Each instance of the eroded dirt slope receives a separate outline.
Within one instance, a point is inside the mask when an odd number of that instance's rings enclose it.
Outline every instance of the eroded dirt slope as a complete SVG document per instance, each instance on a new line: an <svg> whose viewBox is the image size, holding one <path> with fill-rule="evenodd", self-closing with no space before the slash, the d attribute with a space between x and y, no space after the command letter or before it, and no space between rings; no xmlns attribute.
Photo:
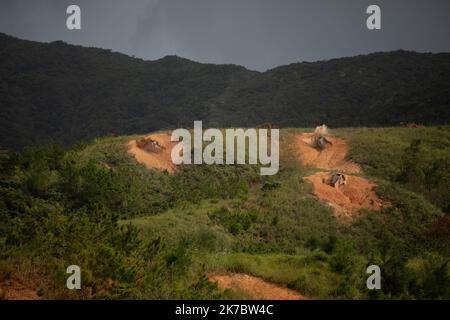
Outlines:
<svg viewBox="0 0 450 320"><path fill-rule="evenodd" d="M257 277L245 274L237 273L227 273L223 274L210 275L210 280L217 283L220 289L229 289L246 293L249 298L256 300L302 300L307 299L306 297L293 290L271 283L265 281Z"/></svg>
<svg viewBox="0 0 450 320"><path fill-rule="evenodd" d="M329 135L325 136L330 143L323 149L316 148L314 145L314 133L302 133L294 136L294 142L298 158L302 164L312 166L326 171L314 173L304 179L312 183L314 194L320 199L332 207L333 207L336 217L342 220L348 220L356 216L359 210L363 208L373 210L380 210L382 206L382 202L376 194L376 184L363 177L354 175L362 172L361 167L356 163L347 159L349 148L345 140ZM330 179L333 172L337 172L344 173L346 177L346 184L335 187L330 184Z"/></svg>

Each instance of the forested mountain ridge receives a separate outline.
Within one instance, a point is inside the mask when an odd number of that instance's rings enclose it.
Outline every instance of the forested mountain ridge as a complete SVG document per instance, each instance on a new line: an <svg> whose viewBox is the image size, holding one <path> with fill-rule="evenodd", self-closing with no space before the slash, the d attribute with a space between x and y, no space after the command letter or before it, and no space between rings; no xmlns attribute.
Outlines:
<svg viewBox="0 0 450 320"><path fill-rule="evenodd" d="M250 71L241 66L204 64L173 56L169 56L155 61L145 61L108 50L69 45L63 42L41 43L17 39L0 33L0 148L19 149L27 145L52 141L65 144L108 134L132 134L179 126L190 127L194 120L203 120L207 126L250 126L269 121L285 126L302 127L325 123L334 127L357 126L387 126L405 122L416 122L426 124L447 124L450 119L450 53L429 54L400 51L374 54L309 63L296 63L263 72Z"/></svg>

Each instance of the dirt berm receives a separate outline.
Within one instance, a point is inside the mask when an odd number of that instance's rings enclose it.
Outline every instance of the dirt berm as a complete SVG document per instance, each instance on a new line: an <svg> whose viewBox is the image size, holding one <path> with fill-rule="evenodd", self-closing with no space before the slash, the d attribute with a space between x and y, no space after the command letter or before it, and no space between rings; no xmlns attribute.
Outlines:
<svg viewBox="0 0 450 320"><path fill-rule="evenodd" d="M321 150L314 147L314 133L303 133L295 136L294 141L299 158L303 164L319 168L319 169L340 171L346 173L360 173L361 169L359 165L346 159L348 153L349 147L343 139L329 136L326 138L332 143L324 149Z"/></svg>
<svg viewBox="0 0 450 320"><path fill-rule="evenodd" d="M342 219L348 219L354 217L360 209L364 208L374 210L376 211L381 209L382 203L375 191L376 187L376 184L364 178L356 176L347 176L347 183L337 188L331 186L326 182L330 180L331 173L327 172L319 172L305 178L313 184L314 194L319 198L334 208L336 217Z"/></svg>
<svg viewBox="0 0 450 320"><path fill-rule="evenodd" d="M360 209L364 208L372 210L380 210L382 206L382 202L376 194L376 184L362 177L351 175L361 173L361 167L356 163L347 159L349 148L345 140L327 135L327 139L332 143L322 149L314 147L314 133L302 133L294 136L294 142L299 159L302 164L311 166L328 171L324 172L318 172L307 177L305 179L312 183L314 195L334 208L335 216L342 220L347 220L354 217ZM332 172L341 172L346 174L346 184L340 186L336 188L329 183Z"/></svg>
<svg viewBox="0 0 450 320"><path fill-rule="evenodd" d="M132 140L128 142L128 153L135 158L138 162L143 164L149 169L166 170L170 173L173 173L175 169L175 165L173 163L171 159L171 152L173 147L177 143L171 141L171 136L166 133L157 133L146 136L145 135L145 139L151 139L157 142L161 148L160 152L150 152L140 148L137 145L137 140Z"/></svg>

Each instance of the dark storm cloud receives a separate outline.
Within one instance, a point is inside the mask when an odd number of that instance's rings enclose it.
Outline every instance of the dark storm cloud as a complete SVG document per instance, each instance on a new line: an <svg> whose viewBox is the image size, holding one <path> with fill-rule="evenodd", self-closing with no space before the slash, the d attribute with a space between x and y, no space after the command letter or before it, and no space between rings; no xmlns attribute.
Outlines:
<svg viewBox="0 0 450 320"><path fill-rule="evenodd" d="M26 39L42 41L52 41L61 39L70 43L108 48L147 59L157 59L169 54L174 54L202 62L241 64L249 68L261 70L297 61L311 61L374 52L400 49L433 52L450 51L450 0L386 0L382 1L354 0L343 1L329 0L134 0L127 1L117 0L0 0L0 31ZM82 31L69 31L65 29L66 9L69 4L78 4L82 10ZM369 31L366 27L366 7L371 4L379 4L382 10L382 31Z"/></svg>

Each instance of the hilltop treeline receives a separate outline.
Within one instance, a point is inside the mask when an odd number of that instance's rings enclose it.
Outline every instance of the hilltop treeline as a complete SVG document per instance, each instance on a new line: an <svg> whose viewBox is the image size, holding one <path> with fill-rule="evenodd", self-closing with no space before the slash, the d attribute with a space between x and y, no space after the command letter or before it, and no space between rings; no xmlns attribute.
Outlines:
<svg viewBox="0 0 450 320"><path fill-rule="evenodd" d="M0 147L19 150L24 146L51 141L65 144L110 134L126 134L152 131L157 129L192 126L193 120L203 120L207 126L253 126L263 122L274 122L282 126L303 127L326 123L334 127L396 125L401 122L416 122L426 124L448 123L450 116L450 54L424 54L402 51L374 54L310 63L298 63L280 67L262 73L248 70L241 66L204 64L173 56L154 61L145 61L107 50L69 45L60 41L47 44L21 40L0 33Z"/></svg>

